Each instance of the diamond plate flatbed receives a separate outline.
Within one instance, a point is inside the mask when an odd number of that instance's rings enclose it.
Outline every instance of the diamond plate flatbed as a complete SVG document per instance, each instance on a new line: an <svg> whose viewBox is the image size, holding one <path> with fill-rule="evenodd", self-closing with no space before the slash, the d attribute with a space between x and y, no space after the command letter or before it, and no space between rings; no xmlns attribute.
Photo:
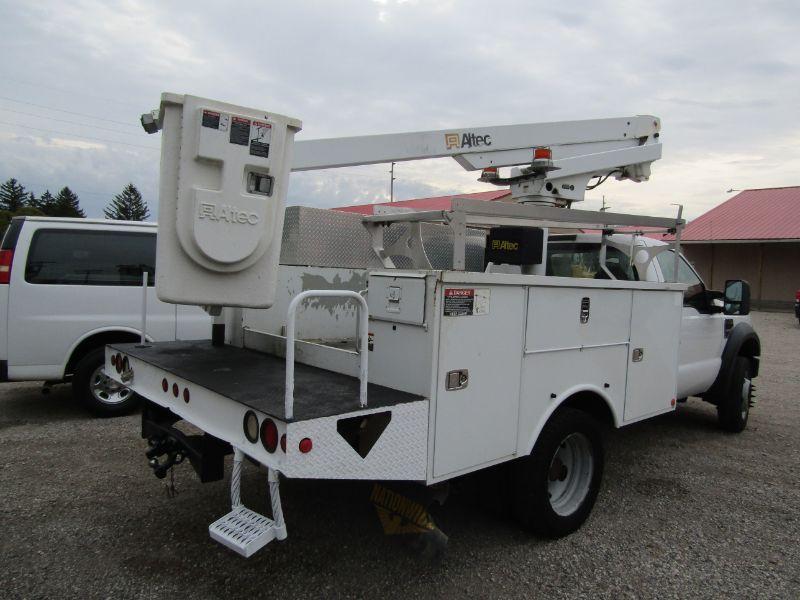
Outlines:
<svg viewBox="0 0 800 600"><path fill-rule="evenodd" d="M228 345L214 347L210 341L156 342L145 346L133 343L108 345L112 348L239 403L286 421L284 400L285 388L285 362L283 358ZM352 412L360 410L358 378L302 364L295 363L294 418L287 421L302 421ZM422 397L374 384L368 384L368 409L381 408L422 400Z"/></svg>

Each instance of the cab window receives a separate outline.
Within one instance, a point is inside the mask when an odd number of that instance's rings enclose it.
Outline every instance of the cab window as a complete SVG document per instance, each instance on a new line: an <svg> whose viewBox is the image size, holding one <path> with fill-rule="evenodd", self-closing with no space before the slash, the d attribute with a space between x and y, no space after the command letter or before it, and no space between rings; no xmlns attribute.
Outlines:
<svg viewBox="0 0 800 600"><path fill-rule="evenodd" d="M679 256L678 274L677 281L688 285L687 289L684 293L684 304L688 306L693 306L699 310L705 308L707 301L704 293L705 289L703 282L696 273L683 256ZM665 281L669 282L674 281L674 251L660 252L656 257L662 272Z"/></svg>
<svg viewBox="0 0 800 600"><path fill-rule="evenodd" d="M552 276L603 279L609 279L608 275L600 266L600 245L587 243L548 243L546 274ZM606 246L606 267L616 279L630 281L639 280L636 270L630 263L629 257L615 247Z"/></svg>

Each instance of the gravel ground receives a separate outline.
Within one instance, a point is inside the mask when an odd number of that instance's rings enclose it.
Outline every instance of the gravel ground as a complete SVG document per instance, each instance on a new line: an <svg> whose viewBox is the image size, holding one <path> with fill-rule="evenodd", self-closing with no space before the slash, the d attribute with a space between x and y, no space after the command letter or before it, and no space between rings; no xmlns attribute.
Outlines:
<svg viewBox="0 0 800 600"><path fill-rule="evenodd" d="M451 539L444 561L429 563L382 533L363 484L290 481L281 486L290 537L245 560L208 539L207 525L227 510L227 482L199 485L187 464L176 469L177 497L168 499L164 483L153 478L145 463L137 416L94 421L72 402L64 385L43 396L38 384L3 384L0 389L0 591L2 597L238 597L544 597L548 598L643 597L800 597L800 455L798 392L800 388L800 330L792 314L758 313L752 316L764 344L758 404L743 435L724 434L717 429L715 408L693 398L673 414L607 434L606 475L595 510L582 530L562 540L546 541L526 535L500 515L454 493L436 520ZM249 464L245 470L244 495L247 504L263 506L263 475Z"/></svg>

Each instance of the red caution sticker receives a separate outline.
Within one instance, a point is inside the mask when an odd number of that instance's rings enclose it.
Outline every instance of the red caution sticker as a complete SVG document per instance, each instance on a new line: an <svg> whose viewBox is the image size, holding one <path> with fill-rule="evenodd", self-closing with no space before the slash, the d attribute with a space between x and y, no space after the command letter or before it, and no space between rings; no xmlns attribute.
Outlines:
<svg viewBox="0 0 800 600"><path fill-rule="evenodd" d="M443 312L444 316L460 316L485 315L489 313L489 307L490 289L460 288L445 288L443 302Z"/></svg>

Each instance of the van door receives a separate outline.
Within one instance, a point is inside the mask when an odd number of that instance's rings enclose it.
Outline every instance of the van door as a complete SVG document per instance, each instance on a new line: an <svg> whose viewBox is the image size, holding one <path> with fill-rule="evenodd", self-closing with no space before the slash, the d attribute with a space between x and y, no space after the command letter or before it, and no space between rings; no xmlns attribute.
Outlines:
<svg viewBox="0 0 800 600"><path fill-rule="evenodd" d="M90 228L77 224L68 227L42 222L40 227L28 232L29 243L18 242L17 249L26 251L15 257L10 286L8 327L9 347L9 376L16 379L35 378L60 379L71 351L78 342L91 333L117 328L140 331L142 302L141 284L143 271L148 271L150 280L147 308L147 336L156 340L173 340L175 333L175 307L156 300L154 284L156 232L141 232L119 228Z"/></svg>

